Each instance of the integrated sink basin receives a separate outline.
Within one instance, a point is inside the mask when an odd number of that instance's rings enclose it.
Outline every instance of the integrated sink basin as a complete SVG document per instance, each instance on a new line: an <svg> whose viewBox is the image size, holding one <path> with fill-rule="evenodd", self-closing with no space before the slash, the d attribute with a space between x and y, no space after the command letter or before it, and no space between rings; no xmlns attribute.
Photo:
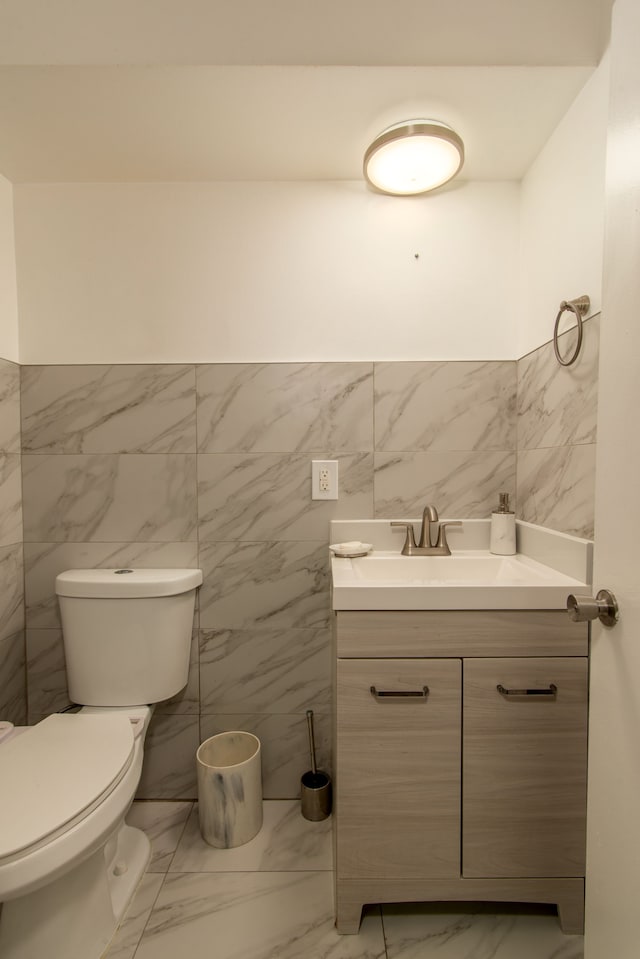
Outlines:
<svg viewBox="0 0 640 959"><path fill-rule="evenodd" d="M395 552L377 550L366 556L352 559L332 557L333 609L338 610L498 609L545 609L566 608L567 594L586 589L585 583L523 555L497 556L486 550L457 551L450 556L403 556Z"/></svg>

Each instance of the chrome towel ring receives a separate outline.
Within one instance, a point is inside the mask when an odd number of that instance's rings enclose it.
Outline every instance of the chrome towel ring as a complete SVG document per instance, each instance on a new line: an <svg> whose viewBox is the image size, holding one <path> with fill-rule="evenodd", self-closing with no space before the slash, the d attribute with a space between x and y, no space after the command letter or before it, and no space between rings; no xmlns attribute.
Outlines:
<svg viewBox="0 0 640 959"><path fill-rule="evenodd" d="M572 365L577 358L580 352L582 344L583 334L582 322L583 318L588 312L590 308L590 299L588 295L584 295L572 300L561 302L555 322L553 338L553 345L556 358L559 364L566 367ZM558 334L560 319L564 311L572 311L576 317L578 337L574 351L572 356L562 357L559 350L558 339Z"/></svg>

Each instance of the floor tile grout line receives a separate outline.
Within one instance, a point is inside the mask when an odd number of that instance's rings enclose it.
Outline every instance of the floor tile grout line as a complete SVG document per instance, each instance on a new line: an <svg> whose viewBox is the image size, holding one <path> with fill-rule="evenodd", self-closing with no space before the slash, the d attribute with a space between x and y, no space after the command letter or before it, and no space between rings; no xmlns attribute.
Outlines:
<svg viewBox="0 0 640 959"><path fill-rule="evenodd" d="M145 877L150 876L162 876L161 880L148 912L147 919L143 925L132 953L130 959L134 959L143 937L159 896L164 886L166 878L169 874L169 869L183 835L194 804L194 802L190 800L190 807L184 820L181 831L172 854L166 870L155 872L150 871L148 866L140 880L124 914L117 928L105 954L105 959L109 959L109 950L114 943L118 934L126 921L128 912L132 906L139 892L141 884ZM144 829L142 831L146 833Z"/></svg>
<svg viewBox="0 0 640 959"><path fill-rule="evenodd" d="M175 870L169 873L157 873L157 875L169 876L173 877L183 875L197 875L201 876L216 875L260 875L269 874L273 875L301 873L309 874L322 873L333 873L333 868L310 868L276 869L259 869L255 868L237 869L214 869L216 870L198 869L189 870L185 869Z"/></svg>
<svg viewBox="0 0 640 959"><path fill-rule="evenodd" d="M166 870L163 870L164 874L168 875L171 869L171 866L173 862L181 841L184 836L189 820L193 812L195 804L195 800L190 800L190 807L184 820L183 826L172 853Z"/></svg>
<svg viewBox="0 0 640 959"><path fill-rule="evenodd" d="M213 870L199 869L184 869L174 870L171 874L167 873L157 873L148 875L169 875L173 876L184 875L199 875L203 876L212 875L231 874L240 875L257 874L255 875L270 874L305 873L309 874L322 873L332 873L334 869L326 869L315 867L286 869L281 868L267 869L249 868L228 870L222 869Z"/></svg>
<svg viewBox="0 0 640 959"><path fill-rule="evenodd" d="M381 903L378 908L379 908L379 913L381 925L383 939L384 951L385 959L389 959L387 939L385 928L384 915L384 911Z"/></svg>
<svg viewBox="0 0 640 959"><path fill-rule="evenodd" d="M129 959L135 959L141 946L143 938L156 907L157 901L165 886L169 877L189 876L252 875L250 876L270 874L275 875L300 874L304 873L308 875L325 875L333 872L333 866L325 868L262 869L258 868L237 869L195 870L171 870L180 845L184 838L187 827L196 806L196 801L190 800L190 807L185 818L166 870L150 873L147 869L144 875L156 875L160 877L158 889L141 930ZM108 950L104 959L109 959ZM126 920L126 912L121 924ZM135 898L135 893L132 899L131 906Z"/></svg>
<svg viewBox="0 0 640 959"><path fill-rule="evenodd" d="M162 876L162 880L158 887L158 889L150 908L145 922L142 928L132 954L131 955L131 959L135 959L137 953L154 910L158 899L163 889L168 872ZM108 952L105 959L109 959Z"/></svg>

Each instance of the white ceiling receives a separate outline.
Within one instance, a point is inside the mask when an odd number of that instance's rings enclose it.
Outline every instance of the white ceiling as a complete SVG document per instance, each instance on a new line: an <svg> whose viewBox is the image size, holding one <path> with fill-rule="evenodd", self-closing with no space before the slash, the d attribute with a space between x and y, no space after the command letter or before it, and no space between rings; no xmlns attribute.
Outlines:
<svg viewBox="0 0 640 959"><path fill-rule="evenodd" d="M606 44L610 0L323 0L179 0L0 0L0 172L13 182L145 180L359 179L362 155L369 141L385 126L412 116L432 117L452 124L466 141L466 179L520 179L600 59Z"/></svg>

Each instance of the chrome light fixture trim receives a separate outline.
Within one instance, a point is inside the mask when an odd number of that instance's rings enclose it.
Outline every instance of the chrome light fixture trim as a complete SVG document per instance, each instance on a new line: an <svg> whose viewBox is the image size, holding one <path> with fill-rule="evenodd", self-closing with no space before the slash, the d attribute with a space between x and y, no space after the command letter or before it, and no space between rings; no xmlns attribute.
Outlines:
<svg viewBox="0 0 640 959"><path fill-rule="evenodd" d="M464 162L464 144L460 136L449 126L441 121L421 119L413 119L396 124L383 130L366 150L363 165L365 181L377 192L389 195L415 195L425 193L445 184L458 174Z"/></svg>

